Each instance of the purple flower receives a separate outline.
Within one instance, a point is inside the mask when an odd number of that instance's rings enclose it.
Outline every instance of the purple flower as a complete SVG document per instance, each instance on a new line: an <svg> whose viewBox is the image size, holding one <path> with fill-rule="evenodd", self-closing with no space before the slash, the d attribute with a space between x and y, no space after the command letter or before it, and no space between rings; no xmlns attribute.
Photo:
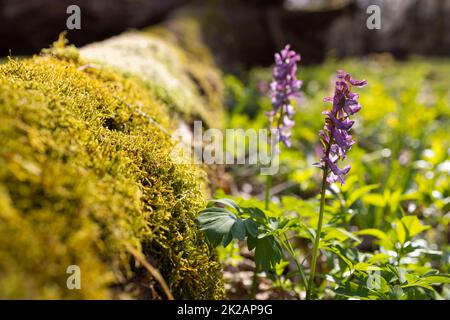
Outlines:
<svg viewBox="0 0 450 320"><path fill-rule="evenodd" d="M347 165L341 170L337 165L338 160L342 160L346 158L346 153L355 142L352 138L350 130L355 121L350 120L350 116L358 112L362 108L358 101L359 96L351 91L351 86L362 87L367 84L365 80L360 81L354 79L346 72L339 70L337 73L337 78L334 96L325 98L324 101L333 103L332 110L323 112L326 117L324 129L318 133L321 138L324 146L323 151L323 156L321 159L321 167L330 169L326 180L329 184L338 181L344 185L344 176L348 174L351 166Z"/></svg>
<svg viewBox="0 0 450 320"><path fill-rule="evenodd" d="M284 143L287 147L291 147L291 129L295 124L293 117L295 113L295 109L290 103L290 98L300 96L300 89L302 84L303 83L296 78L297 64L301 59L300 55L290 49L290 45L286 45L284 49L279 53L275 53L275 65L273 71L273 80L270 86L271 92L272 110L267 113L271 128L275 118L277 122L276 127L278 131L276 142L280 141Z"/></svg>

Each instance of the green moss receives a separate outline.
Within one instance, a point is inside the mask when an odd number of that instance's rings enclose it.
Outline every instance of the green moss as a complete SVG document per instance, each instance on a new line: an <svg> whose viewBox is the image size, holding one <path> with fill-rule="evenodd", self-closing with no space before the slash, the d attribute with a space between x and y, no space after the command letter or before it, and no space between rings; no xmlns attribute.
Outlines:
<svg viewBox="0 0 450 320"><path fill-rule="evenodd" d="M173 128L167 115L169 107L154 96L140 83L106 68L84 62L73 49L65 51L57 45L44 55L19 61L11 59L0 67L0 215L0 298L89 298L146 297L146 285L153 284L143 269L136 265L126 247L131 246L144 253L148 260L160 270L176 298L213 299L222 297L223 287L220 266L201 234L197 231L194 220L196 214L205 204L205 173L193 165L176 165L170 155L171 143L168 133ZM66 267L73 264L81 267L81 290L68 290L66 286Z"/></svg>
<svg viewBox="0 0 450 320"><path fill-rule="evenodd" d="M163 101L169 106L170 110L180 114L185 121L203 120L208 127L222 128L224 124L224 117L222 105L222 91L221 74L214 66L206 48L201 45L201 39L196 35L197 29L186 20L185 25L190 25L191 38L187 38L183 35L171 31L167 28L152 28L140 33L136 31L125 33L101 42L89 45L80 50L81 56L92 61L114 67L127 75L136 76L143 80L152 93ZM189 47L182 47L189 43Z"/></svg>

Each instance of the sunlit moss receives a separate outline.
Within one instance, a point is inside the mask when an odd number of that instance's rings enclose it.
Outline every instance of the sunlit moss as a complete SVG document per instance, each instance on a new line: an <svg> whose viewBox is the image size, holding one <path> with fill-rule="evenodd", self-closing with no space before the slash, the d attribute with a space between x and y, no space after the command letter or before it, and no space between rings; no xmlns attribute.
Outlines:
<svg viewBox="0 0 450 320"><path fill-rule="evenodd" d="M137 267L127 248L131 246L144 253L151 263L158 267L176 298L207 299L221 298L223 291L221 271L214 254L196 228L194 218L205 203L205 173L194 166L176 165L170 155L171 143L168 133L173 128L168 117L170 107L158 99L139 82L121 75L103 66L91 64L80 58L75 48L64 49L60 42L43 55L23 60L11 59L0 68L0 298L89 298L146 297L146 289L153 281L142 268ZM81 267L81 290L68 290L66 286L66 267L73 264Z"/></svg>
<svg viewBox="0 0 450 320"><path fill-rule="evenodd" d="M190 26L191 33L180 35L174 31L170 32L163 28L148 29L142 33L136 31L125 33L102 42L92 44L85 47L80 51L81 56L101 64L105 64L113 67L128 75L138 76L155 95L169 106L172 111L180 114L185 121L203 120L206 126L217 128L222 128L224 124L224 116L221 103L222 95L221 75L217 69L213 67L212 59L196 34L199 32L188 20L183 26Z"/></svg>

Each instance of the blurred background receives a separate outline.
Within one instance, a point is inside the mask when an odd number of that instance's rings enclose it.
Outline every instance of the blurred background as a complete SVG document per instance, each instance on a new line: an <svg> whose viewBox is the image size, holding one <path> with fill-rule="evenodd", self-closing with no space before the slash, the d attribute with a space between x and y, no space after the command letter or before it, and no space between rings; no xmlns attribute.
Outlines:
<svg viewBox="0 0 450 320"><path fill-rule="evenodd" d="M0 56L8 56L10 49L13 55L28 55L36 53L54 41L60 32L66 29L67 7L72 4L79 5L82 13L82 29L69 31L68 39L77 46L107 38L131 28L142 28L182 16L194 17L200 21L204 39L213 51L216 62L227 70L258 65L271 65L274 51L288 43L302 52L306 64L322 62L329 52L339 57L368 54L374 52L389 52L398 58L404 58L409 54L441 56L450 55L450 1L444 0L252 0L245 1L239 0L95 0L2 0L0 4ZM379 5L382 15L382 29L370 30L365 27L367 17L366 8L373 4Z"/></svg>

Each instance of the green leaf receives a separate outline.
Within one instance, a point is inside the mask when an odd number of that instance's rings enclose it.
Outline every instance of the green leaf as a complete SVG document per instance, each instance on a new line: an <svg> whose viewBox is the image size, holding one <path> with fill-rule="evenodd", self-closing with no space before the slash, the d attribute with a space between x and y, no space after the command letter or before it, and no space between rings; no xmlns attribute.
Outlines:
<svg viewBox="0 0 450 320"><path fill-rule="evenodd" d="M408 274L406 270L406 269L399 267L394 266L390 264L387 264L385 270L389 271L394 277L398 279L398 281L402 284L408 281L408 277L407 279Z"/></svg>
<svg viewBox="0 0 450 320"><path fill-rule="evenodd" d="M396 234L398 242L399 242L402 244L404 244L405 243L408 236L406 227L404 225L400 220L397 220L397 223L395 227Z"/></svg>
<svg viewBox="0 0 450 320"><path fill-rule="evenodd" d="M219 203L229 207L231 207L238 211L239 213L241 210L241 209L237 203L233 200L228 198L223 198L219 199L212 199L208 201L211 203Z"/></svg>
<svg viewBox="0 0 450 320"><path fill-rule="evenodd" d="M251 251L254 249L255 249L257 243L257 239L256 238L252 236L248 236L247 238L247 242L248 250Z"/></svg>
<svg viewBox="0 0 450 320"><path fill-rule="evenodd" d="M373 292L377 292L377 295L383 296L384 298L384 293L388 292L390 288L386 280L382 277L380 273L368 273L367 276L366 282L367 288L371 290Z"/></svg>
<svg viewBox="0 0 450 320"><path fill-rule="evenodd" d="M323 239L325 241L327 241L335 239L341 242L343 242L348 239L351 239L359 243L362 242L357 237L350 232L347 231L341 228L331 227L328 228L324 228L323 232L324 231L325 235Z"/></svg>
<svg viewBox="0 0 450 320"><path fill-rule="evenodd" d="M258 227L256 223L252 220L248 218L246 219L244 219L244 224L248 234L256 239L258 231Z"/></svg>
<svg viewBox="0 0 450 320"><path fill-rule="evenodd" d="M231 215L235 216L235 215L225 208L213 207L208 207L203 210L199 212L199 216L197 220L206 222L208 220L214 220L215 217L219 215Z"/></svg>
<svg viewBox="0 0 450 320"><path fill-rule="evenodd" d="M197 220L201 226L201 230L213 229L218 233L225 234L230 232L231 228L237 220L237 218L234 214L223 208L219 208L211 207L213 208L208 208L200 212L200 214L197 218Z"/></svg>
<svg viewBox="0 0 450 320"><path fill-rule="evenodd" d="M213 230L205 230L205 233L208 240L212 245L216 247L216 246L220 245L224 236L223 235L218 233Z"/></svg>
<svg viewBox="0 0 450 320"><path fill-rule="evenodd" d="M204 230L208 239L213 245L218 246L222 241L222 245L225 247L232 241L233 237L233 229L235 230L234 233L240 236L242 235L242 227L234 227L236 223L242 222L235 215L224 208L210 207L201 211L199 215L196 219L200 226L200 230Z"/></svg>
<svg viewBox="0 0 450 320"><path fill-rule="evenodd" d="M266 224L268 220L266 214L260 209L255 207L252 207L248 208L244 208L244 211L248 213L254 220L255 221L262 224Z"/></svg>
<svg viewBox="0 0 450 320"><path fill-rule="evenodd" d="M348 282L344 285L340 286L336 289L335 290L336 294L352 298L369 299L369 295L370 293L369 289L362 285L351 282Z"/></svg>
<svg viewBox="0 0 450 320"><path fill-rule="evenodd" d="M371 228L369 229L364 229L357 232L355 233L358 235L369 235L379 239L380 240L382 245L387 247L391 247L394 245L393 244L388 235L384 232L380 230Z"/></svg>
<svg viewBox="0 0 450 320"><path fill-rule="evenodd" d="M422 275L424 277L435 275L439 275L439 270L435 269L431 269L429 270Z"/></svg>
<svg viewBox="0 0 450 320"><path fill-rule="evenodd" d="M275 270L276 275L280 277L284 272L284 271L289 264L289 261L281 261L276 265Z"/></svg>
<svg viewBox="0 0 450 320"><path fill-rule="evenodd" d="M385 207L386 203L385 197L383 195L377 194L365 194L362 199L364 203L378 207Z"/></svg>
<svg viewBox="0 0 450 320"><path fill-rule="evenodd" d="M364 262L360 262L356 264L355 264L353 268L356 270L361 271L367 271L382 270L380 267L372 265L368 263Z"/></svg>
<svg viewBox="0 0 450 320"><path fill-rule="evenodd" d="M286 218L288 219L283 219L281 220L279 228L282 229L289 229L300 228L304 227L302 225L298 219L299 218Z"/></svg>
<svg viewBox="0 0 450 320"><path fill-rule="evenodd" d="M269 227L273 230L275 230L279 229L279 221L275 219L271 218L270 220L269 218L269 224L268 222Z"/></svg>
<svg viewBox="0 0 450 320"><path fill-rule="evenodd" d="M446 284L450 283L450 276L448 275L432 275L420 277L416 275L412 274L406 274L405 276L407 280L407 284L402 286L402 288L417 287L421 287L434 291L432 285L439 284Z"/></svg>
<svg viewBox="0 0 450 320"><path fill-rule="evenodd" d="M389 297L393 300L400 300L404 294L401 286L397 285L393 286L395 287L389 288Z"/></svg>
<svg viewBox="0 0 450 320"><path fill-rule="evenodd" d="M426 276L421 278L421 281L425 281L429 283L436 284L449 284L450 282L450 275L429 275L431 276Z"/></svg>
<svg viewBox="0 0 450 320"><path fill-rule="evenodd" d="M415 287L420 287L428 289L433 291L434 290L432 286L429 283L425 282L418 281L410 284L404 285L402 285L402 288L406 288Z"/></svg>
<svg viewBox="0 0 450 320"><path fill-rule="evenodd" d="M232 233L228 233L223 236L222 246L225 247L227 247L231 242L233 239Z"/></svg>
<svg viewBox="0 0 450 320"><path fill-rule="evenodd" d="M348 199L347 198L346 205L347 207L351 207L357 200L361 198L361 196L365 195L369 192L379 187L378 183L373 185L369 185L361 187L351 192L351 194Z"/></svg>
<svg viewBox="0 0 450 320"><path fill-rule="evenodd" d="M282 249L276 238L273 236L269 236L262 238L258 239L248 236L247 242L249 250L255 249L255 263L258 268L263 271L267 272L275 270L277 264L281 261L283 256Z"/></svg>
<svg viewBox="0 0 450 320"><path fill-rule="evenodd" d="M378 262L382 263L387 262L390 258L391 257L387 254L381 253L371 256L367 261L368 263L373 264L377 263Z"/></svg>
<svg viewBox="0 0 450 320"><path fill-rule="evenodd" d="M396 224L396 233L398 241L402 244L409 240L420 233L430 228L430 226L424 226L416 216L406 216L398 220Z"/></svg>
<svg viewBox="0 0 450 320"><path fill-rule="evenodd" d="M231 233L233 237L240 240L244 240L246 236L246 229L244 221L240 220L237 220L234 224L231 229Z"/></svg>
<svg viewBox="0 0 450 320"><path fill-rule="evenodd" d="M344 255L338 248L334 247L323 247L323 249L331 252L338 256L349 268L349 269L353 269L353 264L351 260Z"/></svg>

